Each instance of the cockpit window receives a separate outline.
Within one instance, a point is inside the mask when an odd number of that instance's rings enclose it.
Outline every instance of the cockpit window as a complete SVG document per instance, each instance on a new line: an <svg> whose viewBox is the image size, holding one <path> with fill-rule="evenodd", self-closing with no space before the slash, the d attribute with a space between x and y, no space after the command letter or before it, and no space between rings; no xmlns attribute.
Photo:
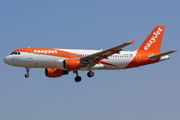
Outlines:
<svg viewBox="0 0 180 120"><path fill-rule="evenodd" d="M13 52L9 55L20 55L20 52Z"/></svg>

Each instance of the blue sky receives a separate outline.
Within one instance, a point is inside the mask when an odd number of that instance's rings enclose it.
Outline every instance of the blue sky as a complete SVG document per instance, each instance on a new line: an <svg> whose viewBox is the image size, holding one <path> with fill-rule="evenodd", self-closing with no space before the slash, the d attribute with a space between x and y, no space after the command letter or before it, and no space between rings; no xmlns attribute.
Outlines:
<svg viewBox="0 0 180 120"><path fill-rule="evenodd" d="M117 120L121 119L126 120L180 120L180 88L179 65L180 58L179 54L180 22L180 15L179 0L153 0L149 1L139 0L134 1L126 0L110 0L93 0L89 1L77 0L76 1L70 0L65 1L57 0L33 0L29 1L19 0L0 0L0 38L1 42L0 46L2 63L0 62L1 67L0 78L0 119L5 120L57 120L55 119L70 120L74 119L81 120L96 120ZM3 61L4 57L16 49L29 47L48 48L102 49L106 49L132 40L136 40L135 45L128 46L123 50L134 50L138 48L156 25L165 25L166 27L161 53L171 50L177 50L179 51L170 55L171 59L163 62L142 67L125 70L105 71L95 71L95 75L92 79L86 76L87 72L79 72L83 79L80 83L74 83L75 74L71 73L67 76L53 79L44 77L44 69L30 69L30 78L24 78L25 68L19 68L6 65Z"/></svg>

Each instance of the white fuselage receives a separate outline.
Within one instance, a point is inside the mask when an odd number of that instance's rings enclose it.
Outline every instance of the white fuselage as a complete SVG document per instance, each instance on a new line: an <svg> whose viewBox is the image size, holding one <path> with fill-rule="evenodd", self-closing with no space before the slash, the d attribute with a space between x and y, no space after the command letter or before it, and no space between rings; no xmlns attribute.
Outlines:
<svg viewBox="0 0 180 120"><path fill-rule="evenodd" d="M73 59L76 57L69 54L69 58L56 56L51 56L54 54L59 55L57 54L61 55L61 53L52 53L50 54L46 53L42 54L38 53L33 53L21 52L18 54L13 54L9 55L4 59L5 63L9 64L10 65L20 67L39 68L55 68L64 70L63 65L63 60L68 59L72 57ZM136 55L137 52L135 51L121 51L120 54L115 54L111 56L106 59L102 60L102 62L101 64L97 64L92 68L93 70L98 69L110 70L117 69L123 69L133 60ZM74 53L80 55L85 56L102 51L100 50L87 50L69 49L56 49L59 50L66 51L72 53ZM79 70L89 70L85 67L83 67ZM78 57L77 59L79 59Z"/></svg>

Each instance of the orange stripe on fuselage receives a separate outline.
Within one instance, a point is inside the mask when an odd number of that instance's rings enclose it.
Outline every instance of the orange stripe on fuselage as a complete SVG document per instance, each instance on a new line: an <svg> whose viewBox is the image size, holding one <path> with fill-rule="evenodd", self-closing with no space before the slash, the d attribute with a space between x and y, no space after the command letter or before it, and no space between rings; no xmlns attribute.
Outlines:
<svg viewBox="0 0 180 120"><path fill-rule="evenodd" d="M69 58L76 58L83 57L85 56L74 53L61 50L49 48L50 49L44 48L22 48L24 49L20 49L13 51L16 52L23 52L37 54L45 55L52 56L60 57Z"/></svg>
<svg viewBox="0 0 180 120"><path fill-rule="evenodd" d="M125 68L125 69L130 68L137 67L150 64L154 63L159 62L160 58L158 59L153 60L149 60L148 57L154 55L154 53L150 52L137 52L136 56L134 58Z"/></svg>

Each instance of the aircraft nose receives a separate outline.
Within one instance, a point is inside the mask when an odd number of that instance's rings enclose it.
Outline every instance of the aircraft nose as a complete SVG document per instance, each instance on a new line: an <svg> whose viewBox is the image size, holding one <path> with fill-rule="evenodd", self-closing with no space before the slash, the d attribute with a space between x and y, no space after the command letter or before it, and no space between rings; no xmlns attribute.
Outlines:
<svg viewBox="0 0 180 120"><path fill-rule="evenodd" d="M4 59L4 63L9 64L10 64L10 60L11 61L9 57L10 56L6 56Z"/></svg>

